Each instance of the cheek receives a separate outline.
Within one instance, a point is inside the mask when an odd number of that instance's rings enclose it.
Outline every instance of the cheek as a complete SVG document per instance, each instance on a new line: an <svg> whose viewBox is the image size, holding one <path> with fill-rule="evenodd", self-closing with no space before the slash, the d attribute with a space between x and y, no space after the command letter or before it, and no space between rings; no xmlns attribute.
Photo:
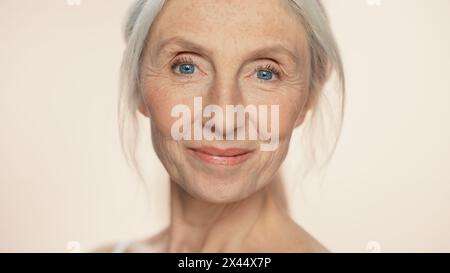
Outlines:
<svg viewBox="0 0 450 273"><path fill-rule="evenodd" d="M247 99L246 103L250 104L263 105L267 105L268 118L267 122L268 128L272 133L274 132L270 125L273 123L278 123L278 127L279 139L281 140L289 138L295 126L296 121L299 116L301 112L302 107L305 103L305 99L301 92L297 90L293 92L273 92L257 99ZM279 106L278 116L278 120L276 120L274 114L271 110L271 106L275 105Z"/></svg>
<svg viewBox="0 0 450 273"><path fill-rule="evenodd" d="M176 103L169 99L159 99L158 96L152 95L147 97L147 106L149 107L150 117L152 125L153 130L157 129L159 134L165 137L170 136L170 124L172 124L172 119L170 114L172 108Z"/></svg>
<svg viewBox="0 0 450 273"><path fill-rule="evenodd" d="M273 123L278 122L278 126L279 140L288 139L292 133L293 129L295 128L296 122L301 113L303 108L306 106L307 92L305 81L305 76L297 79L292 79L286 82L276 83L272 85L268 83L258 84L254 82L249 83L245 82L240 85L242 92L245 94L244 99L246 104L263 105L267 105L268 113L268 118L267 125L271 126L273 115L271 110L271 106L278 105L278 121L274 119ZM269 131L273 132L272 128L269 127Z"/></svg>
<svg viewBox="0 0 450 273"><path fill-rule="evenodd" d="M167 138L171 137L171 128L173 123L179 119L179 117L172 117L171 113L173 108L177 105L181 104L186 105L191 109L193 109L193 97L197 95L195 90L200 90L199 88L191 87L184 85L169 83L165 83L165 80L154 79L153 82L158 83L158 84L147 85L144 89L146 104L150 113L150 117L153 127L158 130L160 134Z"/></svg>

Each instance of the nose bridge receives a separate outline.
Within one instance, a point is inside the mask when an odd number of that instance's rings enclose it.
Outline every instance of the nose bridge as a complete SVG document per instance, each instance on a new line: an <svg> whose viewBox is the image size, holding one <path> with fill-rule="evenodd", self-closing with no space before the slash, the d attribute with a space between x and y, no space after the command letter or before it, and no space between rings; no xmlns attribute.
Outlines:
<svg viewBox="0 0 450 273"><path fill-rule="evenodd" d="M239 55L241 50L238 45L240 45L236 38L232 36L218 38L218 39L213 42L217 50L214 53L213 59L214 73L213 82L208 91L208 98L211 104L215 104L224 107L228 104L238 104L242 98L239 88L238 79L240 67Z"/></svg>
<svg viewBox="0 0 450 273"><path fill-rule="evenodd" d="M235 64L230 61L224 61L223 64L217 64L215 73L213 81L207 93L206 97L209 104L215 104L225 109L225 105L234 105L242 103L242 94L239 89L238 78L238 73L239 67Z"/></svg>

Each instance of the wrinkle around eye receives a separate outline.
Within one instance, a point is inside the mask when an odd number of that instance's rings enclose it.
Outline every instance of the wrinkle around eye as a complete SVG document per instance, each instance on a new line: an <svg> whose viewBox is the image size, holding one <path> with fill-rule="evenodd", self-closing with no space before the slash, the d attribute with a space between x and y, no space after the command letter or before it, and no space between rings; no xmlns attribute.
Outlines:
<svg viewBox="0 0 450 273"><path fill-rule="evenodd" d="M167 77L169 76L162 72L163 70L159 68L156 68L150 65L145 65L143 66L142 66L140 74L144 79L148 78L163 77Z"/></svg>

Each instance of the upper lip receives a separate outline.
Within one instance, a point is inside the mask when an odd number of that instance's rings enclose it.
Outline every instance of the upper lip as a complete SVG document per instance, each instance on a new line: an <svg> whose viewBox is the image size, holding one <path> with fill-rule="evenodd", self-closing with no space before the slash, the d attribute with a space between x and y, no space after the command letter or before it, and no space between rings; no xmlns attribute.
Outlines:
<svg viewBox="0 0 450 273"><path fill-rule="evenodd" d="M203 147L195 148L189 148L189 149L206 154L214 156L231 157L242 155L248 153L253 151L248 149L242 148L234 148L236 147L228 148L219 148L211 146L201 146Z"/></svg>

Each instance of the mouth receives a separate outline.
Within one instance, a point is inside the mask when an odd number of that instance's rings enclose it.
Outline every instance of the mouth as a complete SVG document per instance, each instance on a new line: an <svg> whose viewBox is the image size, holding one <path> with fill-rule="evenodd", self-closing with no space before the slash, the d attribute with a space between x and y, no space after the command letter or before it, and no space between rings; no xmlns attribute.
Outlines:
<svg viewBox="0 0 450 273"><path fill-rule="evenodd" d="M232 166L240 164L244 162L253 154L253 150L251 150L240 148L232 148L222 149L214 147L208 146L203 146L199 148L188 148L189 152L193 155L198 159L205 162L210 164L219 165Z"/></svg>

